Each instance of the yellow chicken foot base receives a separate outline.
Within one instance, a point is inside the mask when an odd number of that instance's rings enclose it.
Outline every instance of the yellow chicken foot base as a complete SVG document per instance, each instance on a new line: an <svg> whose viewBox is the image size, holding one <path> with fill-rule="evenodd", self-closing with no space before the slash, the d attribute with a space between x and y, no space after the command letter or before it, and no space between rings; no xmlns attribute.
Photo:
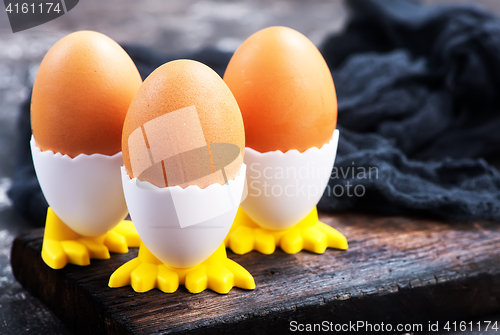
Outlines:
<svg viewBox="0 0 500 335"><path fill-rule="evenodd" d="M237 214L230 231L225 240L225 245L237 254L244 254L254 250L258 251L264 254L272 254L277 246L287 253L294 254L304 249L316 253L321 254L325 252L326 248L332 248L344 250L348 250L348 244L346 238L339 232L335 229L319 220L316 207L311 212L308 216L294 226L290 228L282 230L271 230L260 227L239 207Z"/></svg>
<svg viewBox="0 0 500 335"><path fill-rule="evenodd" d="M156 287L166 293L171 293L175 292L180 284L185 286L190 293L198 293L203 291L208 288L220 294L225 294L229 292L233 286L250 290L255 288L255 283L251 274L239 264L227 258L226 251L223 243L208 259L195 267L182 269L180 268L174 268L166 265L153 255L145 245L141 244L138 257L129 261L117 269L111 276L109 282L109 287L113 288L131 285L135 292L146 292Z"/></svg>
<svg viewBox="0 0 500 335"><path fill-rule="evenodd" d="M115 228L105 234L95 237L86 237L75 232L71 229L55 214L53 210L49 207L47 213L45 229L42 248L42 258L47 265L54 269L61 269L68 263L84 266L90 264L90 259L106 259L110 258L109 251L119 253L128 253L128 247L138 247L141 242L138 234L132 222L125 220L121 221Z"/></svg>

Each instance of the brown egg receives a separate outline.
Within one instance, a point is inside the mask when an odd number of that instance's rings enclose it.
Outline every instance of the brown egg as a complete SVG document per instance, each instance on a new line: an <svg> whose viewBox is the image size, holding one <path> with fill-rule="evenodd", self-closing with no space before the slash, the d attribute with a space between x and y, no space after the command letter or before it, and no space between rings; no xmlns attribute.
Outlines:
<svg viewBox="0 0 500 335"><path fill-rule="evenodd" d="M204 64L190 60L176 60L163 65L155 70L144 82L133 99L126 117L123 129L122 148L124 163L129 177L147 181L159 187L196 185L202 188L215 183L223 184L228 180L233 180L238 173L242 164L245 141L243 122L237 102L226 84L214 71Z"/></svg>
<svg viewBox="0 0 500 335"><path fill-rule="evenodd" d="M312 42L299 32L285 27L270 27L253 34L239 47L231 59L224 75L224 79L238 102L244 120L247 146L260 152L279 150L283 152L293 149L302 152L312 147L319 147L329 142L336 126L337 114L337 99L331 74L324 59Z"/></svg>
<svg viewBox="0 0 500 335"><path fill-rule="evenodd" d="M115 41L100 33L89 31L79 31L66 36L59 41L48 51L41 64L35 80L32 97L31 114L32 131L37 144L42 151L49 150L66 154L73 158L82 153L88 155L96 153L112 156L121 150L121 134L126 113L134 95L142 82L138 70L128 55Z"/></svg>

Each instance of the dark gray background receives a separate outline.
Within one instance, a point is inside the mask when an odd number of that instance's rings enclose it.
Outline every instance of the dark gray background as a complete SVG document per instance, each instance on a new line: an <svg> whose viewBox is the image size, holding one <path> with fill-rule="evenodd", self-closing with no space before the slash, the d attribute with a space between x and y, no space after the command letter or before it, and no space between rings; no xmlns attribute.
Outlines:
<svg viewBox="0 0 500 335"><path fill-rule="evenodd" d="M210 1L179 0L175 1L135 0L81 0L75 8L60 18L35 28L13 34L4 7L0 4L0 294L0 334L68 334L69 332L45 305L25 291L13 278L9 262L11 243L15 236L30 227L29 222L25 221L14 211L6 194L13 171L13 157L16 140L16 119L19 103L27 97L41 60L49 48L60 38L73 31L86 29L99 31L122 43L139 43L160 50L170 52L192 50L208 45L224 50L234 50L250 35L260 29L274 25L284 25L299 30L318 45L327 34L339 31L344 25L347 15L345 8L340 0L274 0ZM474 3L483 5L500 14L500 0L475 0ZM456 2L467 2L456 0L425 0L428 4Z"/></svg>

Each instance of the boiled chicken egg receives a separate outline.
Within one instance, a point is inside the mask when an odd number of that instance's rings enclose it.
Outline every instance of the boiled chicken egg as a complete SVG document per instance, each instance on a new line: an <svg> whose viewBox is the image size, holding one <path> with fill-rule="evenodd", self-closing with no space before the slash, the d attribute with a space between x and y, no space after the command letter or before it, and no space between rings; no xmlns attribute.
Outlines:
<svg viewBox="0 0 500 335"><path fill-rule="evenodd" d="M320 199L327 184L333 166L337 148L338 134L336 129L337 111L337 102L333 80L327 64L318 50L310 40L300 33L292 29L284 27L270 27L257 32L248 38L236 51L230 61L224 76L224 80L233 93L240 107L245 127L246 140L245 159L248 169L248 196L241 206L246 213L261 227L273 230L282 230L292 227L308 215Z"/></svg>

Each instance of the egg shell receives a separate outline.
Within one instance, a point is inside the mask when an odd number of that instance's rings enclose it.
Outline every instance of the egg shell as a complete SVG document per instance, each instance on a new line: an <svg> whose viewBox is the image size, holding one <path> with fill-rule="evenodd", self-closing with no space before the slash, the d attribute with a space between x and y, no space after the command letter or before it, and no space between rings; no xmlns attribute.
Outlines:
<svg viewBox="0 0 500 335"><path fill-rule="evenodd" d="M244 120L247 146L261 152L280 150L284 152L293 149L302 152L312 147L320 147L331 139L337 121L337 100L333 80L327 64L318 50L308 38L293 29L282 27L270 27L253 34L239 47L232 57L225 72L224 79L238 102Z"/></svg>
<svg viewBox="0 0 500 335"><path fill-rule="evenodd" d="M49 150L75 157L80 154L90 155L96 153L107 155L113 155L121 151L121 134L126 113L134 95L142 82L139 72L130 57L115 41L100 33L89 31L80 31L68 35L57 42L48 52L41 63L34 83L31 108L32 131L39 147L42 151Z"/></svg>
<svg viewBox="0 0 500 335"><path fill-rule="evenodd" d="M245 142L243 122L237 102L227 86L217 73L204 64L190 60L177 60L165 64L156 69L143 83L130 105L123 127L122 148L125 167L129 177L149 182L159 187L196 185L203 188L214 183L224 184L236 175L242 165Z"/></svg>
<svg viewBox="0 0 500 335"><path fill-rule="evenodd" d="M329 180L336 156L339 135L339 131L335 130L329 142L325 144L320 148L312 147L305 151L290 150L286 152L276 151L262 153L247 147L245 154L245 163L249 167L247 175L248 181L248 195L241 205L244 211L260 226L267 229L276 230L288 229L304 219L315 207L323 194Z"/></svg>
<svg viewBox="0 0 500 335"><path fill-rule="evenodd" d="M30 142L33 161L39 183L44 195L52 209L63 222L74 231L84 236L94 237L104 234L113 228L128 215L128 211L124 196L120 175L120 168L123 164L121 151L112 156L99 154L86 155L82 154L74 158L47 150L43 152L39 149L33 135Z"/></svg>
<svg viewBox="0 0 500 335"><path fill-rule="evenodd" d="M185 188L178 186L165 187L159 188L149 183L130 178L122 167L122 178L124 193L131 217L142 240L149 250L162 262L172 267L179 268L189 268L199 264L210 256L223 242L233 223L246 183L246 165L242 164L234 179L222 185L216 183L202 189L195 185L191 185Z"/></svg>

